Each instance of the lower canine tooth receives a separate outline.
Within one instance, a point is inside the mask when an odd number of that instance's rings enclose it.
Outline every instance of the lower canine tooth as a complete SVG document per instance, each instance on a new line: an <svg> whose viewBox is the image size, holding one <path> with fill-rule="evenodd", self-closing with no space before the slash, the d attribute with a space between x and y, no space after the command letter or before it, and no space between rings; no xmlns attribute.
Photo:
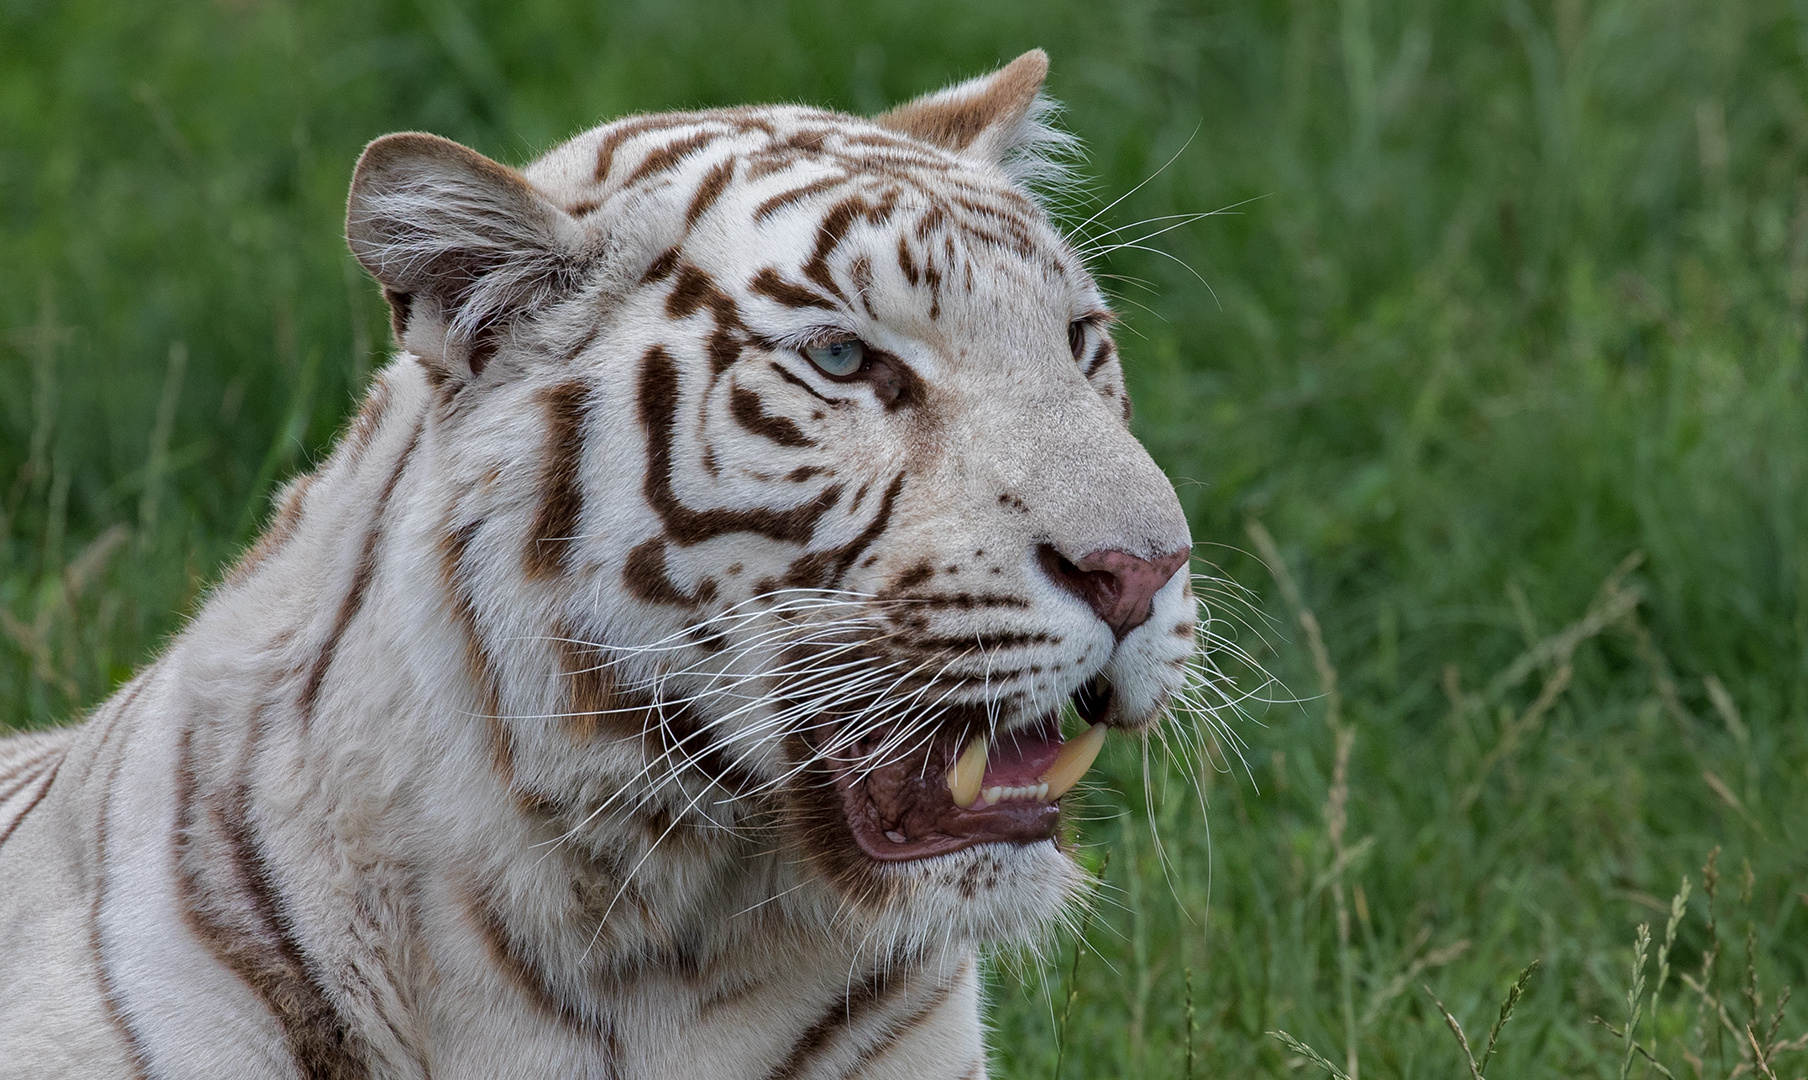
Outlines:
<svg viewBox="0 0 1808 1080"><path fill-rule="evenodd" d="M1059 798L1071 790L1095 761L1102 747L1107 727L1102 723L1094 723L1087 731L1064 743L1055 760L1041 779L1046 786L1046 799L1051 801Z"/></svg>
<svg viewBox="0 0 1808 1080"><path fill-rule="evenodd" d="M974 737L948 772L947 781L954 803L961 809L970 808L978 797L986 765L989 747L986 735L980 734Z"/></svg>

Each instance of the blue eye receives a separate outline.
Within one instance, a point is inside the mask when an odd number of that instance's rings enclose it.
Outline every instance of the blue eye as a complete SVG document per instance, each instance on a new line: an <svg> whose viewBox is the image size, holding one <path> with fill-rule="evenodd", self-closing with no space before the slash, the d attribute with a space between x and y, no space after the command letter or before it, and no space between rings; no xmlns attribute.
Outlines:
<svg viewBox="0 0 1808 1080"><path fill-rule="evenodd" d="M864 345L858 339L846 338L820 345L807 347L803 351L807 358L824 373L837 377L846 377L860 371L865 359Z"/></svg>

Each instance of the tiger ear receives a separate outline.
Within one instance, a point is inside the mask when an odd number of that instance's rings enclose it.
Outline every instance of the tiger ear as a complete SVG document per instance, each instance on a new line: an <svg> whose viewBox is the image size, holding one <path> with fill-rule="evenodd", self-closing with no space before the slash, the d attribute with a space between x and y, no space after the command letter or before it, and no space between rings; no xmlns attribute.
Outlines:
<svg viewBox="0 0 1808 1080"><path fill-rule="evenodd" d="M993 73L963 82L896 107L875 119L880 126L1010 171L1013 160L1053 140L1064 141L1038 120L1052 103L1039 96L1050 64L1046 52L1034 48Z"/></svg>
<svg viewBox="0 0 1808 1080"><path fill-rule="evenodd" d="M348 199L345 236L355 257L383 288L398 345L421 358L436 374L462 382L478 375L515 317L569 291L577 283L583 240L581 227L513 170L451 140L423 133L403 133L384 136L367 145L355 168Z"/></svg>

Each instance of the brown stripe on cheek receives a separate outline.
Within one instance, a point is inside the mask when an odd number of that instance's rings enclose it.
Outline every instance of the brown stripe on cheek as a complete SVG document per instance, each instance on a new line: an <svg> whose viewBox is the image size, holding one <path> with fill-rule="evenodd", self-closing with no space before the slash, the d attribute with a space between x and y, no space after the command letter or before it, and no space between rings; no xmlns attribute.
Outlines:
<svg viewBox="0 0 1808 1080"><path fill-rule="evenodd" d="M418 422L379 492L351 582L337 612L334 625L316 658L298 700L298 724L305 731L311 719L320 688L334 656L339 642L361 607L375 571L376 552L384 532L386 509L399 480L417 445L422 426Z"/></svg>
<svg viewBox="0 0 1808 1080"><path fill-rule="evenodd" d="M653 538L638 545L629 553L622 572L623 580L631 595L646 603L678 606L695 609L712 602L717 597L718 587L714 579L704 578L694 594L686 593L671 580L667 569L666 552L667 542L662 538Z"/></svg>
<svg viewBox="0 0 1808 1080"><path fill-rule="evenodd" d="M281 1028L288 1049L302 1075L310 1080L361 1080L369 1076L362 1041L352 1024L334 1008L293 932L294 920L287 911L252 817L245 763L232 785L199 794L191 729L185 729L179 738L178 787L176 834L177 883L186 923L213 955L255 992ZM255 719L247 741L255 745L263 726Z"/></svg>
<svg viewBox="0 0 1808 1080"><path fill-rule="evenodd" d="M508 978L509 982L544 1016L591 1039L607 1045L613 1045L614 1037L609 1022L590 1015L553 988L544 971L532 955L518 944L510 933L504 920L487 897L472 892L465 897L469 916L477 927L492 961Z"/></svg>
<svg viewBox="0 0 1808 1080"><path fill-rule="evenodd" d="M649 719L645 712L621 693L609 668L609 658L602 649L581 639L568 625L561 623L555 627L555 641L561 670L566 682L568 706L562 720L564 728L575 742L589 742L605 731L618 737L638 737L644 733Z"/></svg>
<svg viewBox="0 0 1808 1080"><path fill-rule="evenodd" d="M571 548L580 528L583 506L579 475L583 449L583 426L588 389L583 383L572 381L549 388L537 395L546 415L546 431L539 487L539 498L525 554L525 568L530 579L543 580L567 570Z"/></svg>
<svg viewBox="0 0 1808 1080"><path fill-rule="evenodd" d="M827 551L808 553L793 562L786 575L787 583L803 587L831 587L839 584L851 566L887 529L898 498L903 489L905 477L901 471L892 480L872 521L848 544Z"/></svg>
<svg viewBox="0 0 1808 1080"><path fill-rule="evenodd" d="M785 447L809 447L817 445L815 441L806 436L790 418L765 413L761 396L750 389L737 385L731 388L729 411L731 417L745 429Z"/></svg>
<svg viewBox="0 0 1808 1080"><path fill-rule="evenodd" d="M487 722L492 764L508 789L525 809L534 809L542 800L518 786L515 772L513 734L501 714L500 687L495 666L484 644L472 596L463 575L462 567L468 547L484 521L478 520L444 534L440 542L440 576L446 599L453 612L465 646L466 666L476 690L480 714Z"/></svg>
<svg viewBox="0 0 1808 1080"><path fill-rule="evenodd" d="M685 547L722 535L746 531L782 542L805 544L812 538L817 522L840 500L840 486L829 486L812 502L784 510L765 508L734 510L720 507L697 511L679 502L673 484L674 459L673 444L679 395L677 366L663 346L653 346L643 358L637 391L638 418L647 437L647 470L643 487L644 495L665 526L668 540ZM658 551L659 579L665 579L663 546ZM644 560L651 559L651 549L645 543L637 550Z"/></svg>

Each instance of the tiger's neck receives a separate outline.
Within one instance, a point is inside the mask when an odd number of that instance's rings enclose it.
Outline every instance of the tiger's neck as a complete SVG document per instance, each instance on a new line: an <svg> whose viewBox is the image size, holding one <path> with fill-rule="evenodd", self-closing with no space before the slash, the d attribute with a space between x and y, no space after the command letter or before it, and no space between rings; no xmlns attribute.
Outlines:
<svg viewBox="0 0 1808 1080"><path fill-rule="evenodd" d="M489 960L536 974L561 999L587 999L641 976L668 981L682 972L704 996L793 967L813 953L844 980L855 957L821 932L830 918L800 926L798 900L765 903L793 892L797 873L757 822L743 829L712 827L682 815L700 801L684 782L670 783L670 798L648 800L631 789L648 777L647 739L623 739L597 724L573 723L572 682L557 645L556 585L527 581L499 537L528 511L511 502L511 462L497 461L470 476L444 475L434 449L445 422L417 365L404 361L387 370L329 461L286 493L272 527L185 633L173 660L213 667L214 677L186 683L235 687L233 707L200 706L194 715L239 717L196 732L201 784L246 789L284 873L343 890L331 902L477 932ZM770 943L786 938L794 951L775 953Z"/></svg>

